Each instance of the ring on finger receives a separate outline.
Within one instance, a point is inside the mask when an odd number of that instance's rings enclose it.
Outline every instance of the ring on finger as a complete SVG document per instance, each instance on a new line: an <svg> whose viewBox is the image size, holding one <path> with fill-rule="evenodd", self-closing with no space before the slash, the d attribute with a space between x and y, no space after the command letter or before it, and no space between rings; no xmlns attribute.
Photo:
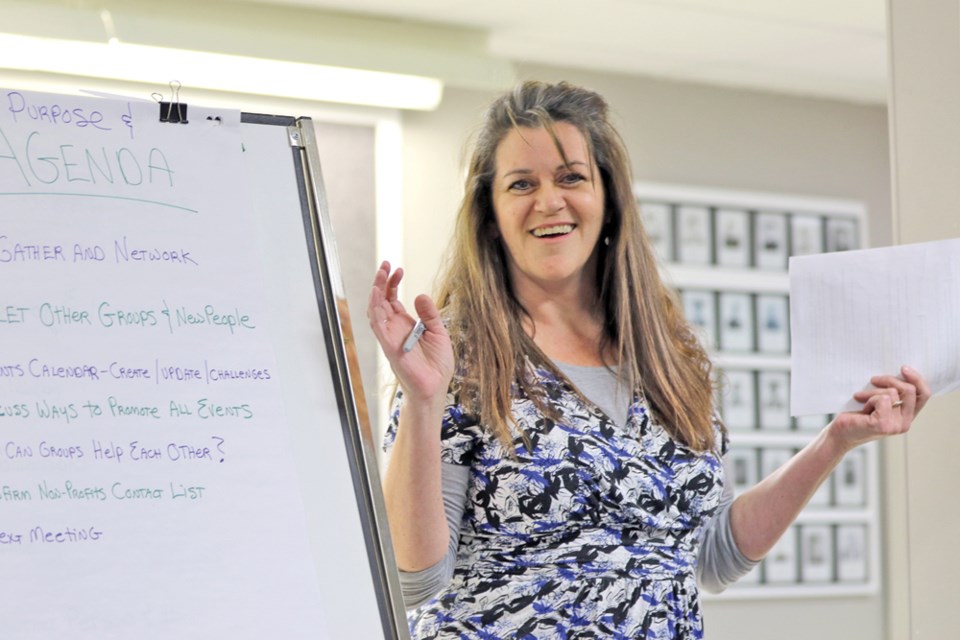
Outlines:
<svg viewBox="0 0 960 640"><path fill-rule="evenodd" d="M904 403L903 399L898 399L898 400L892 403L891 408L897 408L903 405Z"/></svg>

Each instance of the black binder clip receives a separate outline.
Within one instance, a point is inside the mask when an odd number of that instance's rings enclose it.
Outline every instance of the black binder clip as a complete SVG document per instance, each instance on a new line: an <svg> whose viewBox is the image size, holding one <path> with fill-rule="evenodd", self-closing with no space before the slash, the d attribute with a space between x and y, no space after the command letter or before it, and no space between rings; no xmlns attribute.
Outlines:
<svg viewBox="0 0 960 640"><path fill-rule="evenodd" d="M171 81L170 86L172 92L171 101L167 102L162 100L162 94L152 94L159 104L160 109L159 114L159 118L160 122L169 123L175 123L188 124L187 113L189 105L179 102L179 92L181 85L178 81Z"/></svg>

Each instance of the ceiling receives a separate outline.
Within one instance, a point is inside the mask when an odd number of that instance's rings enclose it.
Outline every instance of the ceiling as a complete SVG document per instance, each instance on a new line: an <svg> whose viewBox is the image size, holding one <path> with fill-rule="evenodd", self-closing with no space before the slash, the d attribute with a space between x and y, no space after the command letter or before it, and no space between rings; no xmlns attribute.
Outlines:
<svg viewBox="0 0 960 640"><path fill-rule="evenodd" d="M487 55L512 61L625 73L879 104L886 101L886 4L884 0L380 0L238 0L242 2L359 14L376 18L476 30L482 33Z"/></svg>

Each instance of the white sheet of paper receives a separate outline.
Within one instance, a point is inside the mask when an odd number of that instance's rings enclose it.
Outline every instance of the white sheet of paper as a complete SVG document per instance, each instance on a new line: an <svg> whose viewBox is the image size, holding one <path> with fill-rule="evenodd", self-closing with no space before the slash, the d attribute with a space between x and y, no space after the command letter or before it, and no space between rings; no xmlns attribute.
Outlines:
<svg viewBox="0 0 960 640"><path fill-rule="evenodd" d="M922 373L936 395L960 388L960 238L935 242L790 258L792 391L791 411L794 416L855 410L862 406L851 399L854 392L869 387L870 377L882 374L899 375L901 366L908 365Z"/></svg>
<svg viewBox="0 0 960 640"><path fill-rule="evenodd" d="M304 526L304 511L293 472L281 391L257 264L254 224L244 189L231 187L243 180L239 112L190 110L190 125L158 123L158 105L3 91L0 118L0 376L0 534L3 574L0 599L8 613L3 638L316 638L328 637Z"/></svg>

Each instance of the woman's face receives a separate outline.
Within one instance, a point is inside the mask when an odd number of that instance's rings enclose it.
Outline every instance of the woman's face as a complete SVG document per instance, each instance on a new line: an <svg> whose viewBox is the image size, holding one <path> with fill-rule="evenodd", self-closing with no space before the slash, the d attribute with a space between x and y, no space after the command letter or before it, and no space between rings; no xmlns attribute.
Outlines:
<svg viewBox="0 0 960 640"><path fill-rule="evenodd" d="M495 154L496 169L492 185L492 199L498 230L506 248L511 276L518 296L529 285L550 289L567 285L593 285L597 246L604 220L604 193L600 175L589 153L585 138L574 125L559 121L553 128L568 160L566 164L550 134L543 128L521 128L511 130L500 143Z"/></svg>

